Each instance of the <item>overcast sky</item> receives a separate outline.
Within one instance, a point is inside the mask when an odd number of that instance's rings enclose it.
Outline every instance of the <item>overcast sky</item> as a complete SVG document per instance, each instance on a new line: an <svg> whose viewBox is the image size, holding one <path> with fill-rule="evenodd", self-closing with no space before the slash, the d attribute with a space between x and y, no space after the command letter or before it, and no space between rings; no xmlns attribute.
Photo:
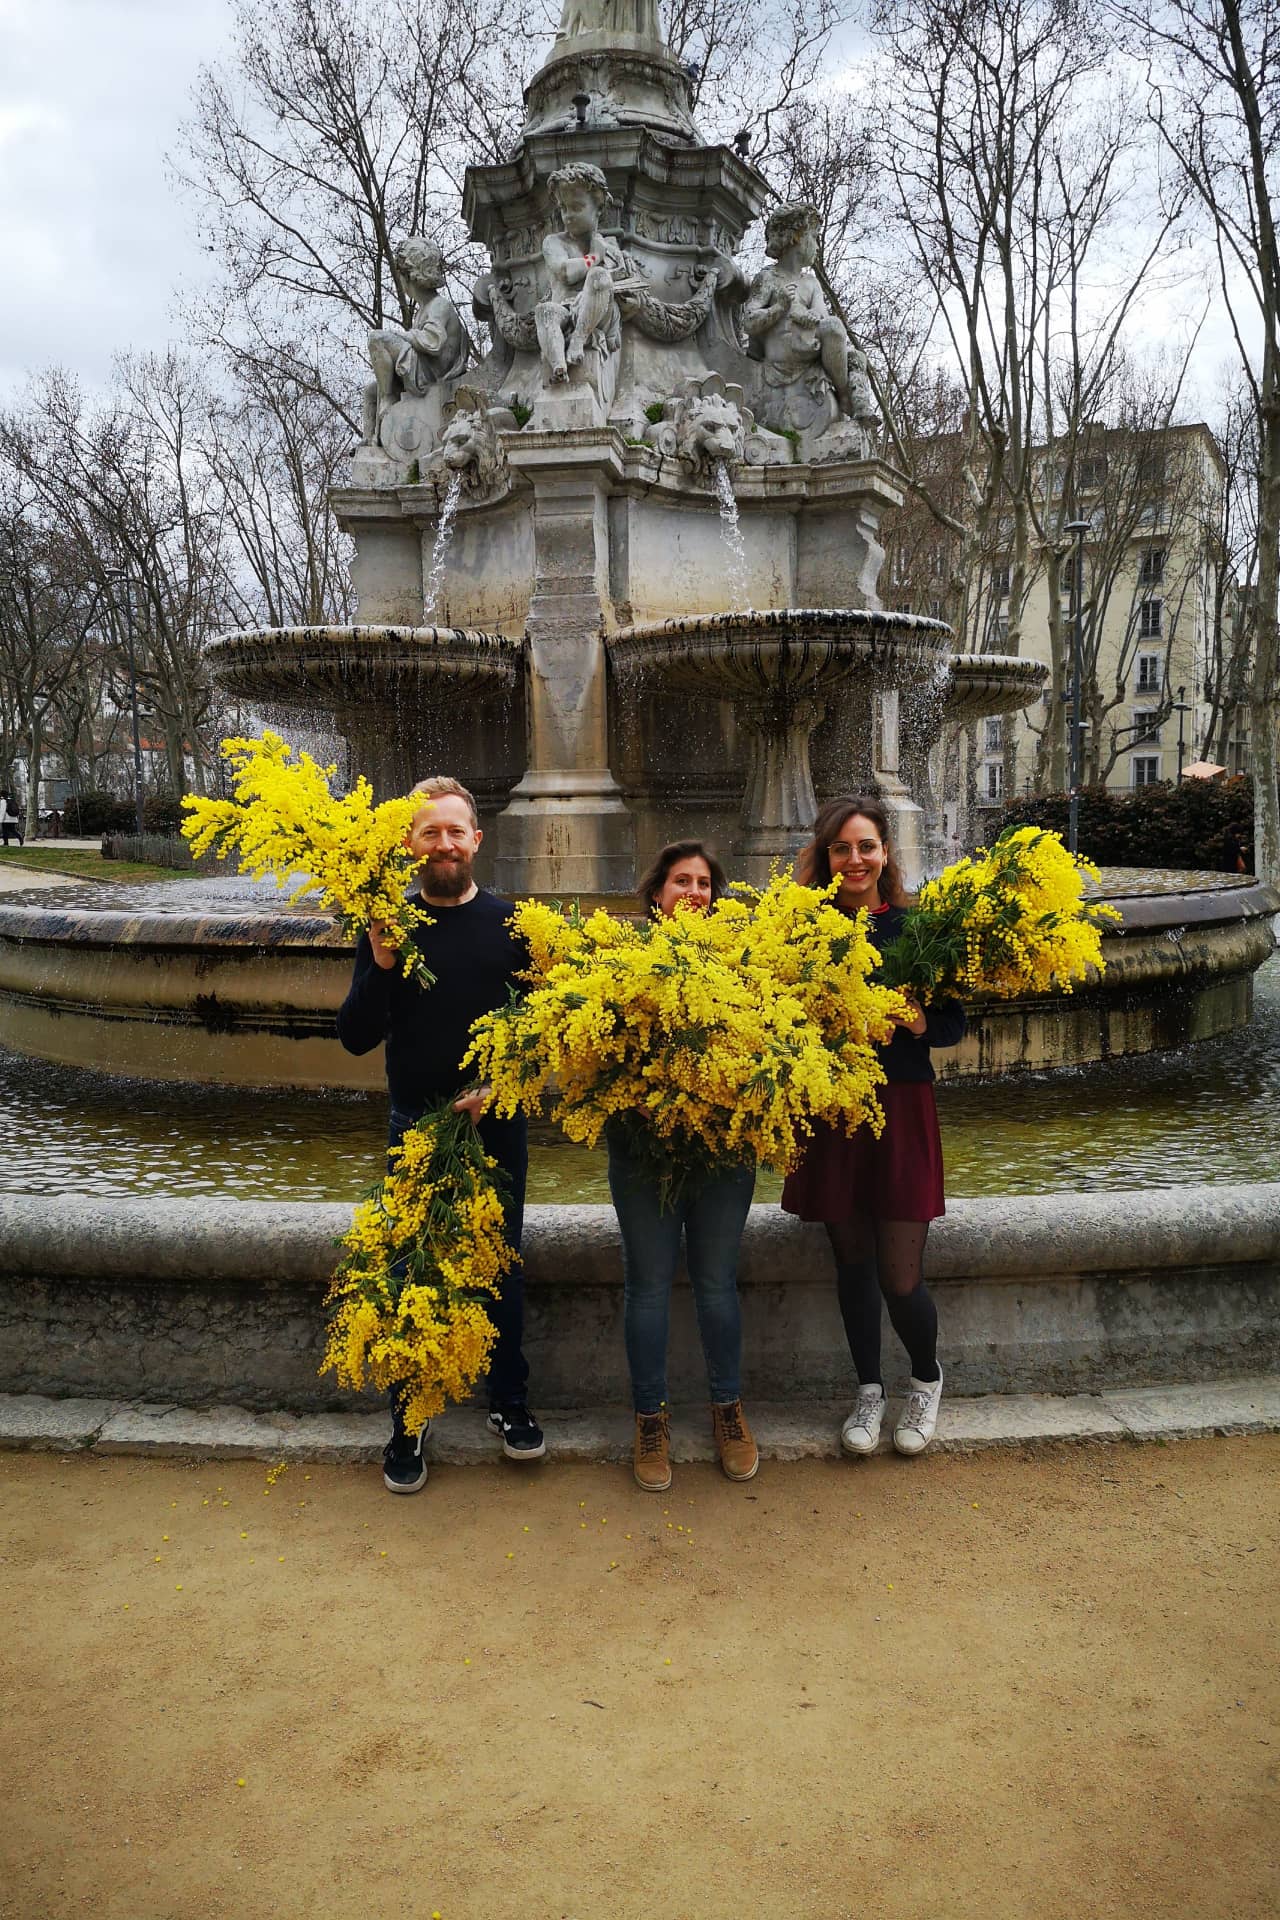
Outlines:
<svg viewBox="0 0 1280 1920"><path fill-rule="evenodd" d="M202 64L222 56L232 43L230 0L0 0L0 395L13 396L30 371L52 364L65 366L90 383L106 378L115 351L161 349L179 333L173 304L179 283L201 279L209 262L193 241L191 213L168 181L165 164ZM1147 302L1142 319L1150 339L1180 335L1197 298L1186 286L1172 299L1158 295ZM1230 350L1218 316L1200 340L1196 361L1202 381Z"/></svg>
<svg viewBox="0 0 1280 1920"><path fill-rule="evenodd" d="M173 333L173 289L180 278L202 274L204 257L190 240L190 215L167 183L164 163L202 62L217 56L230 44L231 15L227 0L0 0L0 391L12 393L30 369L57 362L93 381L106 376L113 351L163 348Z"/></svg>

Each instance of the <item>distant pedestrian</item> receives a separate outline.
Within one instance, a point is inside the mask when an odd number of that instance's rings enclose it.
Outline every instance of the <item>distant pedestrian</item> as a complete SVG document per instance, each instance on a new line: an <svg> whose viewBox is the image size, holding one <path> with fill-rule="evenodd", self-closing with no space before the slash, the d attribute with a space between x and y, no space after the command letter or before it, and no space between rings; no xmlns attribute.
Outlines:
<svg viewBox="0 0 1280 1920"><path fill-rule="evenodd" d="M21 820L14 797L8 790L0 791L0 832L3 838L3 846L7 848L10 843L11 836L16 835L19 847L25 843Z"/></svg>

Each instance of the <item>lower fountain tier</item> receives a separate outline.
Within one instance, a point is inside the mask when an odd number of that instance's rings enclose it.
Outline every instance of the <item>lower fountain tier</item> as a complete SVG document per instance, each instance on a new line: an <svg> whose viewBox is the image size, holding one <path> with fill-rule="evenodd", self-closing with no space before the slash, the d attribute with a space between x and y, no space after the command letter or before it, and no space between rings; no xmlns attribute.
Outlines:
<svg viewBox="0 0 1280 1920"><path fill-rule="evenodd" d="M7 1047L58 1062L144 1078L250 1086L281 1085L379 1090L384 1084L381 1051L356 1059L340 1049L333 1020L350 982L351 952L338 927L325 915L295 911L200 912L182 904L183 882L173 882L173 911L156 908L153 891L135 907L123 899L115 911L92 910L74 888L58 903L12 903L0 908L0 1032ZM1272 918L1280 908L1280 894L1246 877L1117 869L1104 872L1101 891L1122 913L1122 924L1102 939L1107 972L1099 985L1067 996L1027 998L978 1008L962 1047L936 1055L941 1078L1076 1066L1108 1058L1173 1048L1238 1027L1251 1017L1253 973L1273 948Z"/></svg>

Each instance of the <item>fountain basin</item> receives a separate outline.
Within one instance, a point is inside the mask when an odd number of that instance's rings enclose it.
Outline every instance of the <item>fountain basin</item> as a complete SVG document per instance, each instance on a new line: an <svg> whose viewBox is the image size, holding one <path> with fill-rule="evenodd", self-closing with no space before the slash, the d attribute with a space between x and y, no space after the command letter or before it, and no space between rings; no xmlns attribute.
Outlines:
<svg viewBox="0 0 1280 1920"><path fill-rule="evenodd" d="M739 836L734 851L746 877L762 883L775 863L792 855L808 831L817 808L810 752L811 737L826 713L826 696L858 682L865 697L860 730L869 749L874 732L873 695L941 686L949 670L951 630L944 623L917 616L847 608L788 608L669 619L619 630L606 641L617 677L730 703L747 736L748 762Z"/></svg>
<svg viewBox="0 0 1280 1920"><path fill-rule="evenodd" d="M874 676L878 686L899 686L936 671L946 657L952 630L942 622L918 616L859 609L786 608L671 619L623 628L608 637L607 644L615 672L659 683L666 688L771 708L833 686L859 672Z"/></svg>
<svg viewBox="0 0 1280 1920"><path fill-rule="evenodd" d="M438 693L464 689L468 699L507 694L515 687L524 641L462 627L355 625L236 630L211 641L207 655L214 678L223 689L236 695L313 708L411 696L420 690Z"/></svg>
<svg viewBox="0 0 1280 1920"><path fill-rule="evenodd" d="M950 675L945 693L945 719L949 722L966 723L984 718L1022 710L1042 692L1049 671L1038 662L1011 655L954 653L950 660Z"/></svg>
<svg viewBox="0 0 1280 1920"><path fill-rule="evenodd" d="M209 906L220 883L178 882L164 889L172 904L157 906L154 888L130 905L122 888L115 906L99 908L83 889L0 907L0 1044L38 1057L146 1078L237 1085L382 1089L383 1069L379 1051L358 1059L343 1052L334 1035L334 1017L350 982L351 952L335 922L318 912L230 901L222 912ZM1104 938L1105 977L1075 994L996 1003L978 1010L962 1047L936 1057L940 1076L950 1078L1071 1066L1178 1046L1238 1027L1251 1016L1254 971L1272 950L1280 894L1244 876L1107 870L1099 891L1121 910L1122 924Z"/></svg>

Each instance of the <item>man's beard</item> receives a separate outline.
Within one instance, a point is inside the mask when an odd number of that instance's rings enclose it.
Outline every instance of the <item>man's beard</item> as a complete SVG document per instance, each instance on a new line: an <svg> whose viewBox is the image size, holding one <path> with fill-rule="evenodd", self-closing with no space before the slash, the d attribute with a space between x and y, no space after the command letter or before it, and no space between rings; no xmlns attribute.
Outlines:
<svg viewBox="0 0 1280 1920"><path fill-rule="evenodd" d="M441 899L457 899L467 892L472 883L472 860L468 854L448 855L431 855L420 869L420 884L423 894Z"/></svg>

